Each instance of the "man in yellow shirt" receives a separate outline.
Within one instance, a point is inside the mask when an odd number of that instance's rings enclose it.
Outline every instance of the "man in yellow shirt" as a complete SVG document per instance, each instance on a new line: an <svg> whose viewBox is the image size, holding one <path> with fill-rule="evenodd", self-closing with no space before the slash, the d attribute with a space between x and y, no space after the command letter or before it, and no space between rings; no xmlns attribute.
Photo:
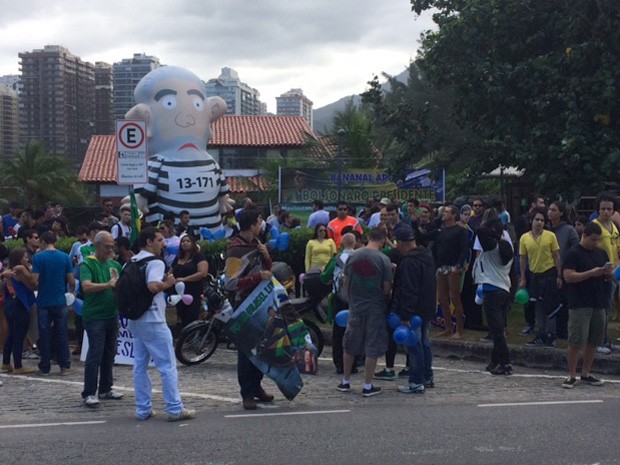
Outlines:
<svg viewBox="0 0 620 465"><path fill-rule="evenodd" d="M603 192L597 197L598 217L592 221L599 225L602 231L601 238L598 247L605 251L612 269L616 268L618 264L618 257L619 251L618 247L619 241L619 232L617 227L612 220L616 207L616 198L609 193ZM603 347L597 347L597 352L603 354L608 354L611 350L611 345L607 335L607 326L614 307L613 298L616 286L615 281L611 278L608 285L608 293L605 300L606 301L605 310L606 315L605 334L605 339Z"/></svg>
<svg viewBox="0 0 620 465"><path fill-rule="evenodd" d="M561 303L558 289L562 288L561 269L561 263L559 251L559 245L555 234L544 229L547 219L547 211L543 208L536 207L532 212L532 230L522 235L519 244L521 275L518 288L524 288L526 284L525 269L529 266L530 274L530 297L535 300L536 320L536 337L525 345L531 346L553 347L556 333L556 319L550 317Z"/></svg>

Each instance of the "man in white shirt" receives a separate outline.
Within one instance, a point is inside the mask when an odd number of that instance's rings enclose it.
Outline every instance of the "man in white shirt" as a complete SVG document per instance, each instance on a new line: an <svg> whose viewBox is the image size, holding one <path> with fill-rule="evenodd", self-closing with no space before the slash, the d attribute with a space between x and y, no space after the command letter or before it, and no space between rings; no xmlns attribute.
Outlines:
<svg viewBox="0 0 620 465"><path fill-rule="evenodd" d="M112 226L110 231L115 241L120 237L125 237L129 238L131 234L131 211L129 207L122 207L120 210L120 222Z"/></svg>
<svg viewBox="0 0 620 465"><path fill-rule="evenodd" d="M137 320L129 320L129 327L134 337L134 384L136 408L136 419L145 421L154 415L151 402L152 395L151 382L148 372L148 362L152 359L161 376L163 398L165 402L168 421L188 420L195 416L195 410L184 409L178 388L178 377L172 335L166 321L166 305L164 292L175 285L175 279L171 272L166 275L166 268L163 260L156 259L147 262L145 277L148 290L154 295L151 307ZM141 251L131 259L136 262L152 256L160 257L164 246L164 236L152 226L141 231L138 239Z"/></svg>
<svg viewBox="0 0 620 465"><path fill-rule="evenodd" d="M307 228L314 228L318 224L323 224L327 225L330 221L329 214L324 208L324 202L318 199L314 199L312 203L313 207L313 213L309 216L307 224Z"/></svg>

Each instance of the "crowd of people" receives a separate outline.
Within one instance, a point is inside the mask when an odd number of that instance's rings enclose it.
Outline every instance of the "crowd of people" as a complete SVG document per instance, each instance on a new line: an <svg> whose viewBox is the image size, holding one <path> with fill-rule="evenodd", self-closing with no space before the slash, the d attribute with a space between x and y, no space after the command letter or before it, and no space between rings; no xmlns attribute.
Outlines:
<svg viewBox="0 0 620 465"><path fill-rule="evenodd" d="M488 331L481 341L494 344L487 370L494 375L514 374L505 335L515 291L527 288L530 297L524 306L525 327L520 334L532 337L527 346L553 347L558 337L567 338L569 375L561 387L572 388L577 382L577 363L582 354L581 381L595 386L603 383L589 373L595 355L617 349L608 338L607 324L615 315L616 285L613 272L618 264L619 216L614 195L601 193L591 218L580 217L570 226L565 204L557 200L546 205L544 196L533 194L527 211L513 221L500 202L488 206L483 197L475 197L468 203L442 205L436 209L413 198L402 204L386 199L369 201L359 214L345 201L338 202L334 211L326 211L321 200L315 200L306 226L313 233L305 248L304 271L307 277L314 275L333 288L328 303L334 314L349 309L347 328L333 325L333 363L343 378L337 390L350 392L352 376L364 364L363 396L370 397L382 392L373 380L408 379L398 390L404 393L421 393L434 386L430 332L431 325L442 326L437 336L460 340L467 329ZM2 237L23 240L23 247L0 247L3 311L2 325L3 359L0 372L49 376L53 360L58 364L62 376L73 373L68 340L69 305L75 294L83 305L73 305L78 344L73 355L78 355L85 330L89 341L82 396L85 407L96 408L101 400L120 400L124 395L113 390L113 367L118 331L118 313L113 291L125 264L132 262L144 267L145 285L153 295L152 311L129 323L135 339L134 376L137 418L143 421L153 416L148 363L152 358L161 375L166 412L170 421L193 418L195 411L184 408L179 393L172 335L167 323L165 294L181 282L192 299L189 304L181 300L176 306L178 322L184 326L201 317L201 295L213 261L200 250L189 212L181 211L178 221L172 213L155 226L144 225L133 245L131 210L122 207L116 217L113 200L104 199L100 216L89 224L75 227L76 241L68 255L56 249L56 240L71 231L60 204L50 204L46 211L32 213L12 201L2 220ZM246 199L238 210L224 216L223 225L228 243L225 267L225 287L235 308L263 280L272 278L272 259L265 240L272 227L284 230L299 227L299 221L277 206L264 218L252 200ZM239 350L238 377L244 409L257 409L257 402L271 402L274 398L261 387L262 374ZM407 347L407 366L397 374L393 368L398 348L385 316L392 311L415 336ZM38 369L24 366L23 357L37 357ZM376 372L377 360L385 356L385 368Z"/></svg>

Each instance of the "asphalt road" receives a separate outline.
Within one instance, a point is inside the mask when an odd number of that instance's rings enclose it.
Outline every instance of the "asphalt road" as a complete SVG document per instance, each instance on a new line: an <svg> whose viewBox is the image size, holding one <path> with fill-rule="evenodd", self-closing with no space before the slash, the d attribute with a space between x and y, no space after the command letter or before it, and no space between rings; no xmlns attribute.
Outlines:
<svg viewBox="0 0 620 465"><path fill-rule="evenodd" d="M2 464L125 464L275 464L292 463L300 465L335 464L368 464L399 465L406 463L445 464L620 464L617 434L617 412L620 406L620 400L608 400L598 403L543 405L482 406L474 404L462 405L426 406L421 398L413 406L397 402L378 404L367 398L367 405L352 409L299 411L294 415L285 415L281 412L258 413L247 416L237 410L208 412L189 422L172 424L165 422L162 415L141 424L125 416L90 421L99 423L18 428L16 424L2 430L2 448L0 459Z"/></svg>
<svg viewBox="0 0 620 465"><path fill-rule="evenodd" d="M233 353L219 350L213 359L198 367L179 367L179 376L185 404L198 410L197 419L179 423L167 423L161 404L161 394L155 394L154 402L160 414L146 422L134 421L130 366L115 368L116 384L127 396L121 401L108 401L95 411L79 405L80 373L71 378L46 378L0 375L5 384L0 389L0 464L205 464L378 464L383 465L422 464L620 464L620 448L617 431L617 413L620 409L620 380L608 376L603 387L580 385L571 390L560 389L563 372L517 369L517 375L510 377L493 377L481 371L481 364L447 359L435 359L437 387L421 395L407 395L396 392L397 382L376 382L385 388L381 395L370 398L360 396L361 378L353 379L353 392L341 394L334 389L340 378L332 370L327 360L321 360L322 373L318 376L306 378L306 387L294 402L289 402L277 395L275 404L247 413L239 406ZM264 382L269 391L275 389L269 381ZM157 389L157 375L153 372L153 379Z"/></svg>

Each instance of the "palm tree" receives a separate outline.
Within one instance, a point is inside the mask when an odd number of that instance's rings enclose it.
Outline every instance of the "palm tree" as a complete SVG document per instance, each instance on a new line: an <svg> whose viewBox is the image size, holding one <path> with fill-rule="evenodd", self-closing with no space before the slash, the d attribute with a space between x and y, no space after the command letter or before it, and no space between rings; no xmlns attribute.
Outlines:
<svg viewBox="0 0 620 465"><path fill-rule="evenodd" d="M44 152L42 145L38 142L29 142L25 149L14 157L3 161L3 168L0 172L0 201L15 200L22 205L28 205L34 208L43 208L46 201L53 200L66 204L86 201L86 195L83 185L79 182L75 173L71 171L70 164L65 158L49 155Z"/></svg>

